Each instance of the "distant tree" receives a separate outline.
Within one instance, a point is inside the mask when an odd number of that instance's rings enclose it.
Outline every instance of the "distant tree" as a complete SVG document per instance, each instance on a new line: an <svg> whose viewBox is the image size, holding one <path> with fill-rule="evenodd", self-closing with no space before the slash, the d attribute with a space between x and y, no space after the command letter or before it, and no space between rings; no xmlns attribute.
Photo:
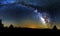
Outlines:
<svg viewBox="0 0 60 36"><path fill-rule="evenodd" d="M0 18L0 29L5 27L4 26L4 24L3 26L2 21Z"/></svg>
<svg viewBox="0 0 60 36"><path fill-rule="evenodd" d="M9 28L14 28L12 24L11 24Z"/></svg>
<svg viewBox="0 0 60 36"><path fill-rule="evenodd" d="M53 28L53 30L56 30L57 29L56 24Z"/></svg>
<svg viewBox="0 0 60 36"><path fill-rule="evenodd" d="M9 28L7 26L4 28Z"/></svg>

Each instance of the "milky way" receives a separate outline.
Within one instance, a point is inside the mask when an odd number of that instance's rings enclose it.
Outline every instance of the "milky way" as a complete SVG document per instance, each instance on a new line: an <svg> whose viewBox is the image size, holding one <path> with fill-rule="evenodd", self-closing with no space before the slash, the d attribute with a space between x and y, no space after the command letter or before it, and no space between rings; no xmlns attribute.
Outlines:
<svg viewBox="0 0 60 36"><path fill-rule="evenodd" d="M60 4L60 0L37 0L39 1L35 0L0 0L0 5L1 3L0 10L0 19L2 19L3 23L4 24L20 24L21 21L24 20L28 19L31 20L38 22L43 22L43 24L46 23L44 19L44 15L48 14L46 15L48 15L48 19L50 19L47 21L55 22L55 23L60 21L60 19L58 18L60 18L59 14L60 10L58 9L60 9L60 5L58 4ZM37 12L35 11L34 13L34 9L30 8L32 6L38 6L41 7L39 10L39 12ZM32 5L28 7L29 6L22 5L21 2L24 2L24 4L30 5ZM44 10L40 9L43 8L46 10ZM19 2L20 4L18 4ZM16 3L17 3L17 4L16 5Z"/></svg>
<svg viewBox="0 0 60 36"><path fill-rule="evenodd" d="M38 10L37 9L33 11L36 13L36 17L33 18L35 18L38 19L38 22L42 23L43 25L47 25L49 23L49 24L52 24L50 22L51 21L47 15L47 13L43 13L43 12L42 13L41 12L38 12ZM48 17L47 19L46 17ZM36 18L37 17L37 18Z"/></svg>

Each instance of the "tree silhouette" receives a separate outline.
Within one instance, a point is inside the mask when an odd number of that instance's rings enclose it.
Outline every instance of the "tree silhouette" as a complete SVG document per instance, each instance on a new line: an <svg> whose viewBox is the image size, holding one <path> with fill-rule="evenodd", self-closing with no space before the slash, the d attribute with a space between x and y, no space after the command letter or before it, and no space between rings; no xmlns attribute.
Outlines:
<svg viewBox="0 0 60 36"><path fill-rule="evenodd" d="M53 30L56 30L57 29L56 24L53 28Z"/></svg>
<svg viewBox="0 0 60 36"><path fill-rule="evenodd" d="M9 28L14 28L12 24L11 24Z"/></svg>

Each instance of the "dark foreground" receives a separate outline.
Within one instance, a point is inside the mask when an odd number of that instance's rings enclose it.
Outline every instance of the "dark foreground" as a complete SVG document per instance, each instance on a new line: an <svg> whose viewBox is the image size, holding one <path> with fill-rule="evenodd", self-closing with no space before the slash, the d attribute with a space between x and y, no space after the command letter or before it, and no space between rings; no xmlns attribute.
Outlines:
<svg viewBox="0 0 60 36"><path fill-rule="evenodd" d="M0 32L59 32L60 30L56 29L57 28L49 29L37 29L25 28L2 28L1 27Z"/></svg>
<svg viewBox="0 0 60 36"><path fill-rule="evenodd" d="M60 30L54 29L36 29L24 28L3 28L5 29L0 29L0 32L53 32L60 31Z"/></svg>

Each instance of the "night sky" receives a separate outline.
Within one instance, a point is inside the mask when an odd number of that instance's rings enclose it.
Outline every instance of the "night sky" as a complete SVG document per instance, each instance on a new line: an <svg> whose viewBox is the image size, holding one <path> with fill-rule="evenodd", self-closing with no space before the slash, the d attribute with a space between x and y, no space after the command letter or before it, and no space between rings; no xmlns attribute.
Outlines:
<svg viewBox="0 0 60 36"><path fill-rule="evenodd" d="M43 14L43 13L47 13L51 21L51 22L56 23L54 25L56 24L56 25L60 25L59 22L60 22L60 16L59 16L60 15L60 0L0 0L0 19L2 19L2 22L5 26L9 26L10 24L13 24L14 26L17 26L17 27L29 27L30 26L30 27L37 27L39 28L44 26L42 26L42 24L40 23L41 21L39 21L39 18L38 18L37 13L35 13L33 8L29 8L30 6L28 7L24 5L21 4L22 1L23 1L24 3L28 5L32 5L32 6L38 6L42 8L45 8L46 10L45 11L44 10L42 11L40 10L39 14L41 12ZM20 2L20 4L17 3ZM41 25L39 26L39 25ZM14 3L15 3L15 4ZM52 24L53 25L53 24ZM59 26L58 27L59 27Z"/></svg>

